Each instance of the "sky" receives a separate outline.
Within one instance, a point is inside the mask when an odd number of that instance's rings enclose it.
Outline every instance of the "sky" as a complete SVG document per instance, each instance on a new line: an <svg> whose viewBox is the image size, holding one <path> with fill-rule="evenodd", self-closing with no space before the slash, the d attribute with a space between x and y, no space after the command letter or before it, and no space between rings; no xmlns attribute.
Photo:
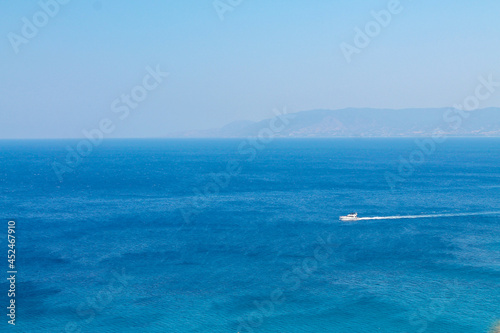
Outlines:
<svg viewBox="0 0 500 333"><path fill-rule="evenodd" d="M500 79L500 1L442 0L363 0L312 1L284 0L146 0L142 1L104 0L70 1L66 0L16 1L0 0L0 138L80 138L93 129L107 129L106 136L111 138L132 137L161 137L172 132L214 128L239 120L259 120L271 117L274 109L285 109L291 112L315 109L337 109L349 107L404 108L449 107L461 102L475 91L480 76ZM500 90L481 102L481 107L500 106ZM372 13L378 13L378 22Z"/></svg>

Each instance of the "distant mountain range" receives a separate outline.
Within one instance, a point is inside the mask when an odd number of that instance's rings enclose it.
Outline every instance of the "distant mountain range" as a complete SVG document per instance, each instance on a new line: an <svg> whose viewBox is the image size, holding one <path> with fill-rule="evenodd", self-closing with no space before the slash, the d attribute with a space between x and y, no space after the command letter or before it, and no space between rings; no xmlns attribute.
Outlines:
<svg viewBox="0 0 500 333"><path fill-rule="evenodd" d="M286 117L288 122L285 126L279 120L272 122L270 118L258 122L246 121L233 122L218 129L174 133L168 137L201 138L228 138L257 136L267 129L271 129L276 137L305 138L352 137L408 137L431 136L437 132L447 136L463 136L500 137L500 108L489 108L463 112L450 108L420 109L384 109L349 108L337 110L313 110L294 113Z"/></svg>

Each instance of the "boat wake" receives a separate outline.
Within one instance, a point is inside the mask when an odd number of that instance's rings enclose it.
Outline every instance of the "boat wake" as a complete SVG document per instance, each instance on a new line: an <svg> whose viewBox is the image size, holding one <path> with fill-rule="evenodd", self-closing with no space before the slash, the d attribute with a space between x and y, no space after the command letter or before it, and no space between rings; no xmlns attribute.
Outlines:
<svg viewBox="0 0 500 333"><path fill-rule="evenodd" d="M490 215L495 215L500 214L500 212L478 212L474 213L462 213L440 214L435 214L419 215L397 216L392 216L370 217L361 217L357 218L358 222L360 220L377 220L400 219L407 219L426 218L449 217L469 216Z"/></svg>

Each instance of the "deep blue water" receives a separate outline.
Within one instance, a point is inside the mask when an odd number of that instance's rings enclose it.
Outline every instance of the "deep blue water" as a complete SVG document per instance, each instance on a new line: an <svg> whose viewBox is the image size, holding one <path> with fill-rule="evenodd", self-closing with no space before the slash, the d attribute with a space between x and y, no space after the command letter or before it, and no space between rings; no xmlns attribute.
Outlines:
<svg viewBox="0 0 500 333"><path fill-rule="evenodd" d="M419 150L413 139L274 140L253 151L247 140L229 140L110 140L95 149L59 181L53 169L54 161L65 166L66 146L75 147L79 141L0 141L1 245L5 252L4 275L7 270L7 220L14 219L17 225L17 317L15 328L9 327L4 311L1 329L16 332L195 332L447 332L488 332L500 318L500 214L494 214L348 222L340 222L337 217L356 210L361 216L374 216L483 213L500 211L500 139L449 139L423 160L392 189L386 181L387 171L399 177L400 160ZM7 305L7 282L0 282L1 308ZM229 168L240 172L229 177L220 174ZM207 188L212 194L202 194Z"/></svg>

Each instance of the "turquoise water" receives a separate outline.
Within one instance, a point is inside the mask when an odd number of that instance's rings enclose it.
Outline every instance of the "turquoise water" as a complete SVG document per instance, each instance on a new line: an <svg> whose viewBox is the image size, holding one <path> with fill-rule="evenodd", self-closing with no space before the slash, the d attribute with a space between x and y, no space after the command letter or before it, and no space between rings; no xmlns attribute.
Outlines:
<svg viewBox="0 0 500 333"><path fill-rule="evenodd" d="M17 324L9 328L5 316L0 328L14 332L431 332L487 332L500 318L500 214L476 214L500 211L500 139L448 139L392 188L386 179L387 171L399 177L400 157L407 158L418 148L412 139L277 140L264 144L236 140L110 140L95 149L58 180L52 163L66 164L67 146L75 148L79 141L0 141L1 209L5 228L0 228L1 246L7 253L6 232L9 218L17 221ZM432 215L424 218L366 220L350 223L340 222L337 217L356 210L360 216ZM0 290L8 290L7 282L1 282ZM7 305L6 291L0 300Z"/></svg>

